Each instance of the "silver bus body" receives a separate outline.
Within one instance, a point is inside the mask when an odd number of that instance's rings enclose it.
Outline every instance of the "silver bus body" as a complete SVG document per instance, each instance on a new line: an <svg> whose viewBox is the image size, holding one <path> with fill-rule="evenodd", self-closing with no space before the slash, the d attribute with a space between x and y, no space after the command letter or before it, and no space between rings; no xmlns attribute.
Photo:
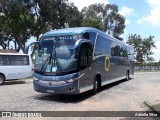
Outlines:
<svg viewBox="0 0 160 120"><path fill-rule="evenodd" d="M30 56L29 55L14 53L0 53L0 84L1 84L5 81L9 81L13 80L20 79L32 76L32 61Z"/></svg>

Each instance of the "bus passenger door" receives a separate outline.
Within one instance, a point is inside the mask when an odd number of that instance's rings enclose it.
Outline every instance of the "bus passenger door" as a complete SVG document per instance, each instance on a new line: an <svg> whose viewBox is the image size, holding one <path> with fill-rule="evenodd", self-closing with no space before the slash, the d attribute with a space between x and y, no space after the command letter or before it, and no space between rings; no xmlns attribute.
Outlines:
<svg viewBox="0 0 160 120"><path fill-rule="evenodd" d="M83 43L80 48L79 55L79 66L80 74L83 75L80 79L79 81L79 85L80 89L87 88L87 87L91 87L91 84L93 84L92 82L91 71L92 55L92 45L90 44Z"/></svg>

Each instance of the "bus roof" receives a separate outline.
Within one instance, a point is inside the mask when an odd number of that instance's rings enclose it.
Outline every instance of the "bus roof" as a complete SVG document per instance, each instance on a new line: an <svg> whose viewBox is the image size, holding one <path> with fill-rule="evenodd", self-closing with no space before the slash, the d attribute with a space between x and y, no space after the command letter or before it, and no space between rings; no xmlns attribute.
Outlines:
<svg viewBox="0 0 160 120"><path fill-rule="evenodd" d="M89 27L76 27L74 28L67 28L54 30L44 33L44 36L59 35L66 35L64 34L68 35L79 34L84 33L88 31L93 32L101 32L101 31L95 28Z"/></svg>
<svg viewBox="0 0 160 120"><path fill-rule="evenodd" d="M0 55L27 55L29 54L25 54L13 53L0 53Z"/></svg>
<svg viewBox="0 0 160 120"><path fill-rule="evenodd" d="M109 38L114 41L119 42L121 44L123 44L129 47L132 47L130 45L126 44L119 40L118 40L115 38L106 34L106 33L99 30L95 28L89 27L76 27L74 28L66 28L54 30L52 30L43 34L43 36L47 36L45 37L49 36L53 36L53 35L57 36L64 35L68 35L81 34L87 32L94 32L100 34Z"/></svg>

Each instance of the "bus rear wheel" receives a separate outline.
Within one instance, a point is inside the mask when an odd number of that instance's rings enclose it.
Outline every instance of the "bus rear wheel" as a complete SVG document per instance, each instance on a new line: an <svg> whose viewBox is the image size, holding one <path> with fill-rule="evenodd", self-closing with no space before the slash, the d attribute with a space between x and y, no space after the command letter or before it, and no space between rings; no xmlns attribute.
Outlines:
<svg viewBox="0 0 160 120"><path fill-rule="evenodd" d="M126 80L129 80L130 79L129 74L129 70L127 70L126 75Z"/></svg>
<svg viewBox="0 0 160 120"><path fill-rule="evenodd" d="M98 86L98 82L95 78L94 83L94 85L92 91L92 93L93 95L97 93Z"/></svg>
<svg viewBox="0 0 160 120"><path fill-rule="evenodd" d="M3 75L0 75L0 85L4 84L5 78Z"/></svg>

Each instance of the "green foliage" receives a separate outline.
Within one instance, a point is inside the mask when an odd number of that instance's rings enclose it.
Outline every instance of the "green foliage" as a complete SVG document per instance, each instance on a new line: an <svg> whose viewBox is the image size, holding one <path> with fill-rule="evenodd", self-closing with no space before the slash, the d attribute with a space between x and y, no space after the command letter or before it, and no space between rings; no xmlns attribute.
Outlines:
<svg viewBox="0 0 160 120"><path fill-rule="evenodd" d="M75 6L73 5L75 4L70 3L72 4L67 5L66 8L63 8L65 12L64 17L66 17L66 19L64 20L66 20L64 24L64 25L68 24L67 25L67 27L77 27L81 26L83 17L81 13L79 12L77 7ZM63 26L65 27L66 27L66 26Z"/></svg>
<svg viewBox="0 0 160 120"><path fill-rule="evenodd" d="M107 4L105 8L106 10L106 15L107 15L105 19L105 23L103 23L107 25L104 25L105 29L110 34L111 32L113 36L117 38L122 34L124 33L125 23L125 18L121 15L118 13L118 6L114 4L113 5L109 4Z"/></svg>
<svg viewBox="0 0 160 120"><path fill-rule="evenodd" d="M42 31L37 32L36 36L37 35L41 34L51 29L58 29L68 27L77 27L81 25L81 22L82 16L78 10L78 8L72 4L70 4L65 0L61 2L57 0L35 0L35 4L39 6L34 6L35 12L38 8L39 10L33 15L36 17L37 21L37 30L34 31L36 31L40 29Z"/></svg>
<svg viewBox="0 0 160 120"><path fill-rule="evenodd" d="M101 29L101 23L100 25L101 21L100 19L96 19L92 18L94 19L90 18L84 18L83 21L83 23L82 23L84 27L88 26L89 27L93 27L99 29Z"/></svg>
<svg viewBox="0 0 160 120"><path fill-rule="evenodd" d="M128 44L133 46L135 51L136 59L137 60L141 62L144 62L145 60L149 62L155 61L154 60L151 56L153 54L152 49L152 48L156 48L155 43L153 39L154 39L154 36L150 36L147 38L142 39L140 35L134 34L135 35L131 34L130 34L128 38L127 44L128 42Z"/></svg>
<svg viewBox="0 0 160 120"><path fill-rule="evenodd" d="M15 48L18 52L21 49L23 49L25 45L25 43L30 36L31 36L30 31L31 28L34 20L30 15L30 13L26 7L23 3L25 1L20 0L14 1L7 0L1 5L6 6L3 9L4 12L2 13L5 14L1 16L2 23L0 23L4 25L4 28L2 29L3 35L3 37L7 38L8 42L13 41L14 41L18 44L18 48L15 43Z"/></svg>
<svg viewBox="0 0 160 120"><path fill-rule="evenodd" d="M61 1L57 0L34 0L34 3L31 8L32 8L33 11L32 12L33 15L36 20L35 21L36 24L34 25L32 29L33 29L33 34L37 39L38 42L40 34L44 34L43 33L52 29L57 29L69 27L76 27L81 26L82 21L82 16L80 12L79 13L78 8L71 3L67 3L69 2L66 0ZM33 52L34 54L34 50L33 48ZM33 57L33 54L32 55Z"/></svg>
<svg viewBox="0 0 160 120"><path fill-rule="evenodd" d="M24 48L28 38L31 36L35 36L39 41L39 36L45 32L52 29L57 29L67 27L76 27L81 26L82 20L82 16L81 14L76 7L72 4L68 3L68 0L62 0L64 1L56 0L5 0L1 0L0 13L2 13L2 15L0 15L0 45L4 48L2 49L6 49L10 41L15 41L15 48L18 51ZM8 41L7 45L6 41ZM17 47L16 45L17 43L18 45Z"/></svg>
<svg viewBox="0 0 160 120"><path fill-rule="evenodd" d="M159 59L158 65L160 66L160 61Z"/></svg>
<svg viewBox="0 0 160 120"><path fill-rule="evenodd" d="M118 12L118 6L114 4L106 4L108 5L100 4L93 4L87 7L84 7L81 12L84 17L83 24L81 25L86 26L95 27L101 30L106 32L111 35L119 39L119 40L123 40L119 37L123 32L124 34L125 22L125 18L121 15Z"/></svg>

